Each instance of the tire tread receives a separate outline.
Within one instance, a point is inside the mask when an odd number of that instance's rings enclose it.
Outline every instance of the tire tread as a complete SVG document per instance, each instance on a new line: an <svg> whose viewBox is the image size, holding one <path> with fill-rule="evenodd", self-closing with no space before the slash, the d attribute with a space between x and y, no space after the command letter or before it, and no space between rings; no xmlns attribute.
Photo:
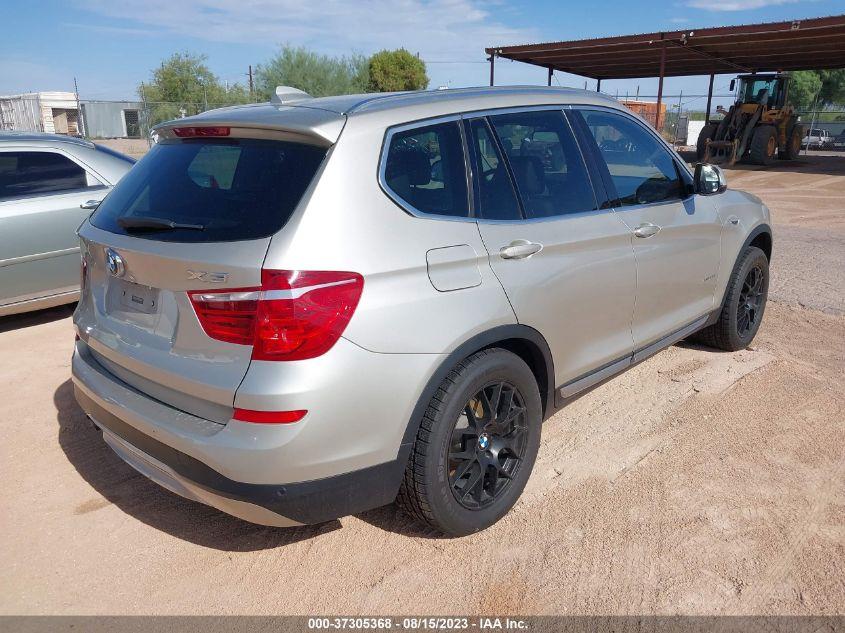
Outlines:
<svg viewBox="0 0 845 633"><path fill-rule="evenodd" d="M747 247L737 261L733 269L728 283L724 301L719 314L718 320L713 324L697 332L692 338L703 345L727 351L734 351L738 349L732 339L733 326L731 322L731 315L732 297L737 286L742 284L744 280L743 272L746 261L761 256L765 257L763 251L756 247Z"/></svg>
<svg viewBox="0 0 845 633"><path fill-rule="evenodd" d="M412 448L397 498L398 505L414 519L435 529L440 529L431 509L427 488L424 482L424 461L430 446L428 439L434 426L441 420L446 398L452 390L457 388L461 379L473 363L486 356L508 351L498 348L488 348L475 353L458 363L447 375L436 391L424 412L418 432Z"/></svg>

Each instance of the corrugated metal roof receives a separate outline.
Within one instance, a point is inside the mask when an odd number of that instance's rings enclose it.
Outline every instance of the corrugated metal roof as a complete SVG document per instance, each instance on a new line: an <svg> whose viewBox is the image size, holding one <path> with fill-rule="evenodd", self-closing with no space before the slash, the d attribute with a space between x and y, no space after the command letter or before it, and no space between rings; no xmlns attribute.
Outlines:
<svg viewBox="0 0 845 633"><path fill-rule="evenodd" d="M681 76L711 74L733 74L739 72L781 71L832 68L845 68L845 15L800 20L658 32L578 40L486 48L488 54L597 79L614 79L658 76L661 54L665 50L665 76Z"/></svg>

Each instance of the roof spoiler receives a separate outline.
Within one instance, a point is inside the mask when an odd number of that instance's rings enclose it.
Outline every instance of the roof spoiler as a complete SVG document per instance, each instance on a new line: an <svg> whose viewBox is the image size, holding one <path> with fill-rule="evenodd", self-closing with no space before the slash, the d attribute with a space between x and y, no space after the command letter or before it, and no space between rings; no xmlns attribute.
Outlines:
<svg viewBox="0 0 845 633"><path fill-rule="evenodd" d="M288 86L277 86L270 100L272 103L286 104L305 100L314 98L312 96L305 92L296 88Z"/></svg>

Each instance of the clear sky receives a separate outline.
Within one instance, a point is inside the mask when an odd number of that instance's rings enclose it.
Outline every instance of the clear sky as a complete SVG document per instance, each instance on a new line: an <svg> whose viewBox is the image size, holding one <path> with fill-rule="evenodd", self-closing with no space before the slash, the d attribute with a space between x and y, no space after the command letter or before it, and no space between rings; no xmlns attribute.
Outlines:
<svg viewBox="0 0 845 633"><path fill-rule="evenodd" d="M509 2L498 0L362 0L345 2L329 0L0 0L0 94L48 90L73 90L73 77L77 78L82 99L135 99L138 82L146 80L159 62L177 50L205 54L211 70L226 82L245 82L248 65L264 62L284 43L303 45L326 54L371 53L384 48L404 47L426 59L432 87L487 85L489 72L484 53L485 46L526 43L814 17L845 13L845 0L667 0L663 2L628 0L524 0ZM500 59L496 65L496 84L545 84L546 70ZM606 81L601 85L604 92L656 94L656 79ZM667 79L666 93L706 93L706 78ZM584 87L584 79L557 72L556 84ZM729 78L718 78L715 92L724 91Z"/></svg>

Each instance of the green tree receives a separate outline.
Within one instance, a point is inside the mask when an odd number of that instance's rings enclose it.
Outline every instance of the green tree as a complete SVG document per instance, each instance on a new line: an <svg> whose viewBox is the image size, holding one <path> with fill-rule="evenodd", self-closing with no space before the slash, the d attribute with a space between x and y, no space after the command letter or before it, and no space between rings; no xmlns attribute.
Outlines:
<svg viewBox="0 0 845 633"><path fill-rule="evenodd" d="M316 53L305 48L285 45L276 55L267 62L258 66L256 72L256 89L259 96L264 99L269 99L279 85L289 86L302 90L315 97L366 92L367 82L367 59L358 53L350 56L333 57Z"/></svg>
<svg viewBox="0 0 845 633"><path fill-rule="evenodd" d="M845 104L845 69L834 69L828 70L817 71L822 82L822 88L818 99L825 105L829 105L836 104L841 105Z"/></svg>
<svg viewBox="0 0 845 633"><path fill-rule="evenodd" d="M178 118L184 109L186 115L192 115L212 108L249 102L249 96L247 90L239 84L224 86L206 65L206 56L185 52L172 54L154 71L150 82L141 84L138 89L139 96L147 103L150 114L148 123L152 125L167 120Z"/></svg>
<svg viewBox="0 0 845 633"><path fill-rule="evenodd" d="M368 90L372 92L382 92L416 90L424 89L428 86L429 80L426 71L425 63L405 49L401 48L393 51L383 50L373 55L369 61L369 79Z"/></svg>
<svg viewBox="0 0 845 633"><path fill-rule="evenodd" d="M789 89L789 101L799 110L808 110L812 108L822 86L822 81L816 71L798 71L791 73Z"/></svg>
<svg viewBox="0 0 845 633"><path fill-rule="evenodd" d="M815 105L818 108L836 104L838 105L845 104L845 69L837 69L833 70L822 70L800 71L791 73L790 99L797 108L806 110L811 108Z"/></svg>

